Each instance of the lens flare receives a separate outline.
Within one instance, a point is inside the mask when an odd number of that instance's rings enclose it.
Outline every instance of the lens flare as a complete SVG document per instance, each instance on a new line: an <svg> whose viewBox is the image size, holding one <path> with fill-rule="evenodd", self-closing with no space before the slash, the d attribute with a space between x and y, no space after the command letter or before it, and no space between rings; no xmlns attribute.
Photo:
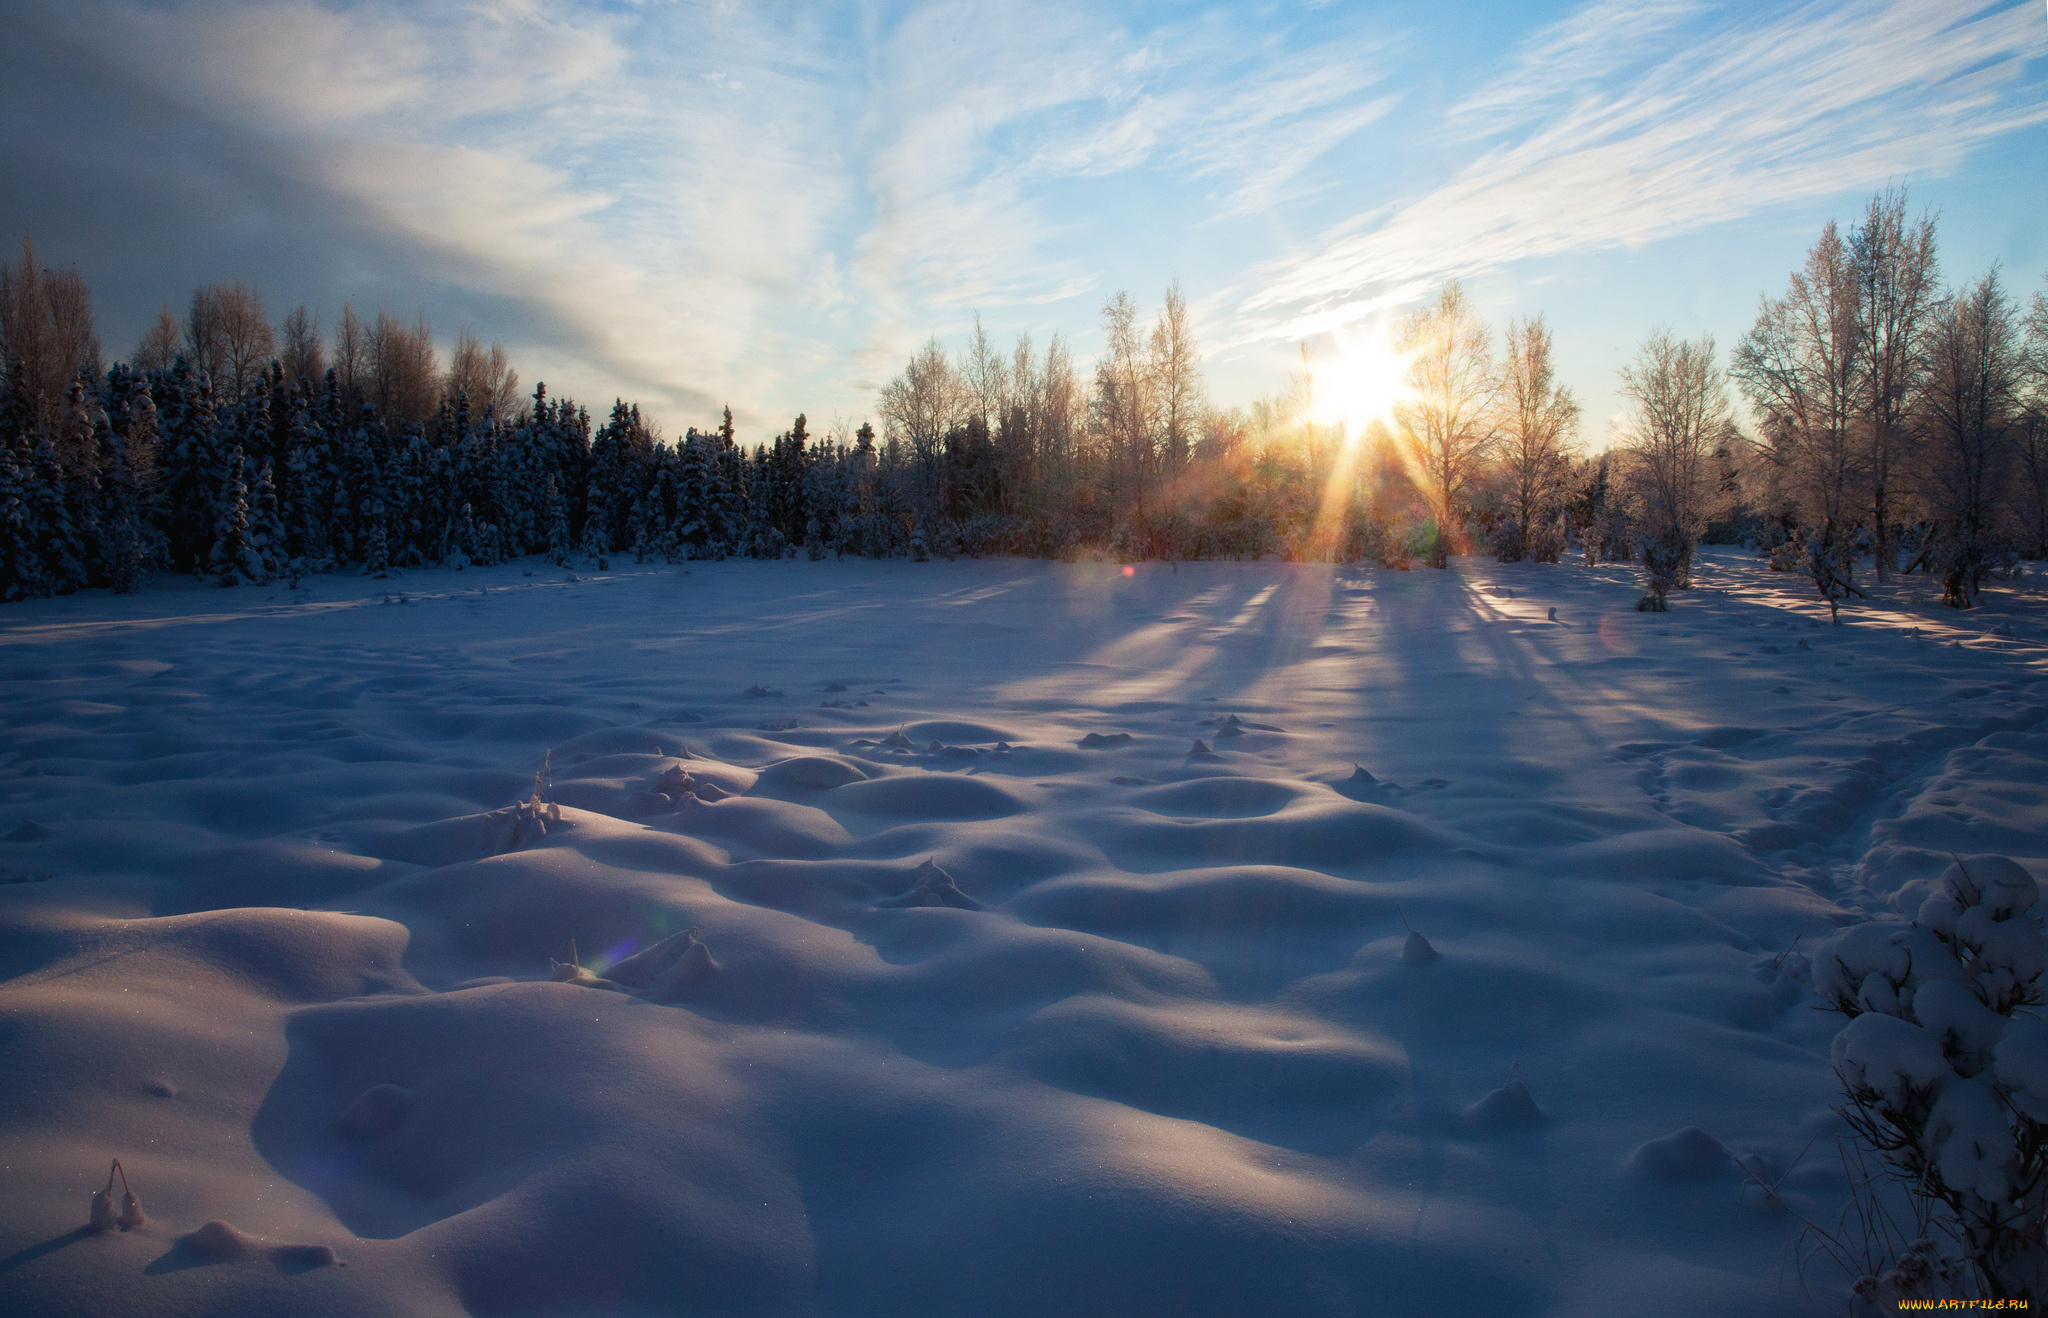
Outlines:
<svg viewBox="0 0 2048 1318"><path fill-rule="evenodd" d="M1317 370L1315 411L1320 422L1340 426L1351 441L1355 442L1375 419L1392 426L1397 406L1411 393L1405 379L1411 355L1394 350L1382 331L1363 331L1339 341L1335 361Z"/></svg>

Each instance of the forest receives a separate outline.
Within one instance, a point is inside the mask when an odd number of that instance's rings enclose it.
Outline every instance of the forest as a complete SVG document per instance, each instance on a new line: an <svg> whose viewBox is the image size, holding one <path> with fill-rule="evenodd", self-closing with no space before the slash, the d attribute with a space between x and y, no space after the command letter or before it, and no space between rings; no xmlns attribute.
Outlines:
<svg viewBox="0 0 2048 1318"><path fill-rule="evenodd" d="M935 335L879 393L872 422L815 433L803 414L772 440L747 445L731 419L669 439L623 399L603 419L540 386L525 396L505 351L463 331L443 367L428 323L344 308L330 335L304 305L273 327L258 292L237 281L197 288L182 319L166 307L126 360L107 364L80 271L40 266L30 241L0 273L0 600L43 598L98 586L131 593L162 573L194 574L226 586L545 555L555 564L798 556L1277 559L1443 567L1454 552L1553 562L1567 555L1640 564L1647 611L1688 585L1697 544L1745 543L1840 607L1861 595L1857 575L1931 574L1951 607L1970 608L1985 581L2048 554L2048 290L2017 299L1997 271L1945 285L1931 217L1911 218L1903 191L1876 194L1846 232L1831 222L1725 358L1711 338L1653 332L1618 374L1627 415L1595 450L1542 316L1510 322L1497 338L1456 282L1394 327L1404 386L1388 417L1346 427L1317 404L1332 382L1305 345L1286 392L1229 408L1209 401L1192 316L1176 282L1149 323L1125 292L1101 309L1102 356L1083 369L1062 334L1000 350L981 326L950 356Z"/></svg>

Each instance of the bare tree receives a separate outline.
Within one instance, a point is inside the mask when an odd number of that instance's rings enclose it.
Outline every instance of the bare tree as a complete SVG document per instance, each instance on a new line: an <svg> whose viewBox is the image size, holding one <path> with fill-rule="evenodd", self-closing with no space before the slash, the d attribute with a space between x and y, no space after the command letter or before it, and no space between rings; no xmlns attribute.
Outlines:
<svg viewBox="0 0 2048 1318"><path fill-rule="evenodd" d="M1973 286L1953 293L1933 311L1928 342L1928 375L1921 396L1927 446L1921 466L1923 499L1940 528L1931 552L1943 575L1943 603L1958 609L1973 607L1998 543L1998 519L2019 405L2023 363L2018 318L1994 268Z"/></svg>
<svg viewBox="0 0 2048 1318"><path fill-rule="evenodd" d="M1395 410L1405 443L1422 473L1421 484L1437 526L1429 565L1445 568L1456 532L1460 497L1498 439L1495 409L1498 387L1494 372L1489 330L1472 309L1460 284L1454 280L1443 288L1435 305L1408 318L1400 336L1402 350L1411 355L1407 378L1411 396Z"/></svg>
<svg viewBox="0 0 2048 1318"><path fill-rule="evenodd" d="M1627 473L1643 535L1647 590L1639 608L1663 612L1668 591L1688 586L1694 546L1703 531L1713 490L1710 459L1731 428L1726 379L1714 363L1715 349L1711 336L1695 341L1678 341L1666 330L1655 331L1640 348L1635 362L1620 369L1622 392L1631 405L1619 437L1630 458Z"/></svg>
<svg viewBox="0 0 2048 1318"><path fill-rule="evenodd" d="M925 496L930 497L937 489L938 464L945 433L959 420L962 410L962 390L959 380L935 334L924 347L912 356L902 375L891 381L882 391L879 409L889 428L891 440L899 439L908 444Z"/></svg>
<svg viewBox="0 0 2048 1318"><path fill-rule="evenodd" d="M963 409L969 417L978 417L984 426L992 433L999 419L1008 385L1008 369L1000 353L996 351L977 313L974 318L974 331L957 370L962 395Z"/></svg>
<svg viewBox="0 0 2048 1318"><path fill-rule="evenodd" d="M441 396L430 327L422 314L410 328L381 307L369 337L370 399L382 416L395 420L425 422L434 414Z"/></svg>
<svg viewBox="0 0 2048 1318"><path fill-rule="evenodd" d="M300 382L309 388L318 384L326 371L326 351L320 327L318 313L301 304L292 311L285 320L280 361L286 380Z"/></svg>
<svg viewBox="0 0 2048 1318"><path fill-rule="evenodd" d="M1867 340L1859 316L1860 271L1832 221L1827 224L1782 299L1762 298L1757 322L1736 346L1731 371L1762 418L1768 455L1785 472L1785 487L1797 504L1806 540L1806 569L1832 608L1854 592L1855 528L1866 505L1872 451L1866 428L1871 416L1865 393L1871 379L1861 356Z"/></svg>
<svg viewBox="0 0 2048 1318"><path fill-rule="evenodd" d="M262 375L275 350L274 339L258 293L237 281L195 288L184 328L187 359L209 377L218 398L236 400Z"/></svg>
<svg viewBox="0 0 2048 1318"><path fill-rule="evenodd" d="M1910 440L1910 407L1924 358L1921 345L1928 317L1939 296L1933 219L1907 223L1905 191L1894 189L1872 197L1862 223L1851 231L1848 245L1856 323L1864 467L1878 581L1886 581L1897 565L1896 466Z"/></svg>
<svg viewBox="0 0 2048 1318"><path fill-rule="evenodd" d="M1051 496L1064 505L1069 499L1076 478L1075 463L1076 435L1085 407L1073 368L1071 351L1064 336L1056 331L1049 339L1038 378L1037 413L1038 468L1045 476Z"/></svg>
<svg viewBox="0 0 2048 1318"><path fill-rule="evenodd" d="M2015 510L2025 528L2027 557L2048 558L2048 290L2035 292L2026 320L2026 349L2027 403L2015 447L2018 480L2015 489Z"/></svg>
<svg viewBox="0 0 2048 1318"><path fill-rule="evenodd" d="M1525 556L1540 562L1555 562L1563 546L1561 539L1551 528L1568 486L1581 408L1570 388L1557 383L1550 331L1540 315L1530 321L1509 322L1500 376L1503 461L1514 522L1512 552L1501 554L1502 562Z"/></svg>
<svg viewBox="0 0 2048 1318"><path fill-rule="evenodd" d="M38 265L29 236L23 236L20 264L15 266L0 265L0 369L21 368L37 427L54 428L65 418L70 382L82 372L96 377L101 371L101 348L94 329L88 288L75 267L55 271Z"/></svg>
<svg viewBox="0 0 2048 1318"><path fill-rule="evenodd" d="M201 286L195 290L188 308L184 326L184 354L193 368L206 376L213 385L218 396L222 386L225 358L224 336L220 310L213 289Z"/></svg>
<svg viewBox="0 0 2048 1318"><path fill-rule="evenodd" d="M275 354L275 340L258 290L236 281L230 284L214 286L220 314L225 381L215 380L216 387L231 390L229 397L239 398L262 377Z"/></svg>
<svg viewBox="0 0 2048 1318"><path fill-rule="evenodd" d="M175 315L166 303L138 344L130 364L136 370L146 372L166 370L173 365L181 347L182 331Z"/></svg>
<svg viewBox="0 0 2048 1318"><path fill-rule="evenodd" d="M1170 484L1186 465L1206 407L1200 346L1177 278L1168 288L1149 340L1149 360L1153 377L1152 402L1155 413L1154 425L1164 476Z"/></svg>
<svg viewBox="0 0 2048 1318"><path fill-rule="evenodd" d="M1041 485L1039 466L1042 381L1028 333L1020 333L1007 364L996 439L1003 500L1007 511L1018 512L1026 510Z"/></svg>
<svg viewBox="0 0 2048 1318"><path fill-rule="evenodd" d="M518 407L518 374L511 369L508 356L500 344L493 343L487 352L482 349L472 331L466 326L459 332L444 385L444 393L451 400L459 394L467 396L472 413L480 418L487 411L501 422L511 422Z"/></svg>
<svg viewBox="0 0 2048 1318"><path fill-rule="evenodd" d="M1120 291L1107 299L1100 314L1106 343L1104 354L1097 362L1094 419L1103 452L1109 502L1114 514L1121 516L1125 499L1132 501L1139 525L1145 518L1145 483L1150 464L1150 380L1137 321L1137 305L1127 292Z"/></svg>
<svg viewBox="0 0 2048 1318"><path fill-rule="evenodd" d="M333 365L339 389L347 406L352 410L369 396L371 388L371 334L346 301L334 334Z"/></svg>

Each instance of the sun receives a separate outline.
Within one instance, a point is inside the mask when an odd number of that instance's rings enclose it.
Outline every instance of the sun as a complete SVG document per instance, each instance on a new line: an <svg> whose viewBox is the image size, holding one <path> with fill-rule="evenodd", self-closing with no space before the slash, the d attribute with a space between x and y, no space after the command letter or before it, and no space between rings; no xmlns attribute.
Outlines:
<svg viewBox="0 0 2048 1318"><path fill-rule="evenodd" d="M1410 355L1398 352L1378 332L1362 332L1340 340L1334 360L1316 369L1316 413L1321 421L1342 426L1349 440L1356 441L1375 419L1392 425L1396 407L1411 393L1405 381Z"/></svg>

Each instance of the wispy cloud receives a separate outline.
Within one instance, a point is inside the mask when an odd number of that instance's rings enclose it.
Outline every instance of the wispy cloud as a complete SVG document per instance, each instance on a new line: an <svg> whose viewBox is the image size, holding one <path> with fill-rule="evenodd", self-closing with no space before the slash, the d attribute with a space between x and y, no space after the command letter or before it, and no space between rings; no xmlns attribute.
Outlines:
<svg viewBox="0 0 2048 1318"><path fill-rule="evenodd" d="M613 4L595 0L0 0L0 107L28 126L0 140L0 208L98 241L144 317L177 279L253 278L279 305L354 297L505 341L525 374L602 406L614 392L638 399L673 426L707 420L728 400L746 421L782 423L794 409L861 411L917 341L983 313L993 328L1060 322L1086 340L1094 297L1177 260L1210 346L1296 337L1388 313L1442 280L1535 257L1655 239L1784 202L1953 166L1982 141L2048 117L2021 68L2040 48L2038 5L2002 5L1957 16L1936 0L1855 0L1760 15L1703 0L1594 0L1534 33L1476 90L1425 123L1430 78L1468 79L1455 51L1417 68L1430 34L1385 32L1371 10L1232 7L1112 10L1080 0L948 0L795 6ZM1418 169L1439 171L1404 201L1375 190ZM1276 246L1314 226L1318 237L1276 257Z"/></svg>
<svg viewBox="0 0 2048 1318"><path fill-rule="evenodd" d="M816 298L833 283L822 225L846 181L829 134L792 135L790 122L830 123L820 79L802 63L810 34L731 13L625 12L546 4L163 5L100 0L41 15L43 37L204 117L220 132L263 141L294 184L326 194L333 217L414 254L438 284L464 298L525 308L507 334L531 375L563 369L589 387L624 392L695 421L727 397L765 393L759 355L746 350L783 306Z"/></svg>
<svg viewBox="0 0 2048 1318"><path fill-rule="evenodd" d="M2032 1L1961 14L1943 0L1863 0L1753 17L1748 10L1699 16L1699 7L1676 3L1640 8L1600 0L1533 38L1498 80L1451 111L1446 137L1508 133L1444 183L1388 213L1357 216L1332 227L1295 255L1265 263L1242 286L1238 323L1245 338L1292 338L1363 318L1438 281L1496 269L1520 260L1636 244L1692 231L1784 203L1840 193L1908 174L1951 170L1980 143L2048 119L2048 107L2025 77L2026 62L2044 53L2039 11Z"/></svg>

